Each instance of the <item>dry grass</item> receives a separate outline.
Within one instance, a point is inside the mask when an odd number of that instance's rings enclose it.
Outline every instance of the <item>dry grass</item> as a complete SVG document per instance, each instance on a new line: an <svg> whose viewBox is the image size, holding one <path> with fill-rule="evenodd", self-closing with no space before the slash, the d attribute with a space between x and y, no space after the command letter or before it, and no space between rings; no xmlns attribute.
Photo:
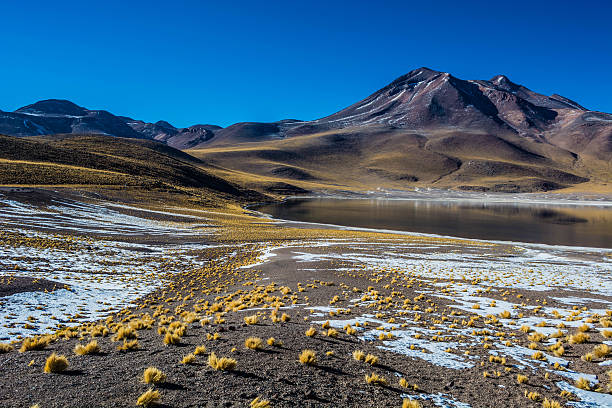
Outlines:
<svg viewBox="0 0 612 408"><path fill-rule="evenodd" d="M584 390L589 391L591 390L590 383L586 378L582 377L580 377L575 381L575 385L576 387Z"/></svg>
<svg viewBox="0 0 612 408"><path fill-rule="evenodd" d="M13 346L12 346L9 344L4 343L0 343L0 354L7 353L13 350Z"/></svg>
<svg viewBox="0 0 612 408"><path fill-rule="evenodd" d="M24 339L21 346L19 350L22 353L27 351L42 350L50 343L49 339L45 337L36 337L34 338L28 338Z"/></svg>
<svg viewBox="0 0 612 408"><path fill-rule="evenodd" d="M370 375L365 375L365 379L368 384L381 385L386 385L388 382L385 378L375 373L371 373Z"/></svg>
<svg viewBox="0 0 612 408"><path fill-rule="evenodd" d="M360 350L355 350L352 354L354 360L359 361L364 361L366 356L365 352L364 352Z"/></svg>
<svg viewBox="0 0 612 408"><path fill-rule="evenodd" d="M67 358L62 355L57 355L56 353L52 353L47 359L44 368L44 373L60 373L64 371L68 368L69 364Z"/></svg>
<svg viewBox="0 0 612 408"><path fill-rule="evenodd" d="M117 347L117 350L126 352L129 351L134 351L139 349L139 345L138 340L135 339L130 341L124 340L123 344Z"/></svg>
<svg viewBox="0 0 612 408"><path fill-rule="evenodd" d="M310 327L307 331L306 329L305 335L309 337L313 337L317 334L317 330L313 327Z"/></svg>
<svg viewBox="0 0 612 408"><path fill-rule="evenodd" d="M149 367L144 370L142 382L149 384L159 384L165 382L166 376L162 371L157 368L153 367Z"/></svg>
<svg viewBox="0 0 612 408"><path fill-rule="evenodd" d="M372 365L373 365L377 364L378 360L378 357L372 354L367 354L365 357L364 361L369 364Z"/></svg>
<svg viewBox="0 0 612 408"><path fill-rule="evenodd" d="M263 347L263 342L261 338L254 337L250 337L245 340L245 346L247 349L256 350L261 350Z"/></svg>
<svg viewBox="0 0 612 408"><path fill-rule="evenodd" d="M181 364L192 364L194 363L196 359L196 355L192 353L185 355L181 360Z"/></svg>
<svg viewBox="0 0 612 408"><path fill-rule="evenodd" d="M546 397L542 403L542 408L561 408L561 404L559 402L552 400L548 400Z"/></svg>
<svg viewBox="0 0 612 408"><path fill-rule="evenodd" d="M316 354L314 350L306 349L301 352L299 356L299 360L301 364L313 366L317 364Z"/></svg>
<svg viewBox="0 0 612 408"><path fill-rule="evenodd" d="M402 408L422 408L422 406L418 401L414 400L404 399L402 404Z"/></svg>
<svg viewBox="0 0 612 408"><path fill-rule="evenodd" d="M216 370L227 371L231 371L235 369L237 362L235 359L224 357L218 358L214 352L209 355L208 362L209 366Z"/></svg>
<svg viewBox="0 0 612 408"><path fill-rule="evenodd" d="M528 377L524 375L520 374L518 374L517 377L517 383L519 384L523 384L528 382Z"/></svg>
<svg viewBox="0 0 612 408"><path fill-rule="evenodd" d="M260 399L260 397L256 397L255 399L250 402L250 408L271 408L271 405L269 401L268 400Z"/></svg>
<svg viewBox="0 0 612 408"><path fill-rule="evenodd" d="M193 354L197 356L200 355L204 354L206 351L206 347L203 345L199 345L201 346L197 346L194 351Z"/></svg>
<svg viewBox="0 0 612 408"><path fill-rule="evenodd" d="M138 406L142 406L147 407L160 401L161 399L161 395L159 391L151 389L150 389L138 397L136 404Z"/></svg>
<svg viewBox="0 0 612 408"><path fill-rule="evenodd" d="M258 323L259 319L257 315L250 315L252 316L248 316L244 317L244 322L248 325L254 325Z"/></svg>
<svg viewBox="0 0 612 408"><path fill-rule="evenodd" d="M74 353L78 355L98 354L101 350L96 340L93 340L84 346L80 344L75 345L74 349Z"/></svg>

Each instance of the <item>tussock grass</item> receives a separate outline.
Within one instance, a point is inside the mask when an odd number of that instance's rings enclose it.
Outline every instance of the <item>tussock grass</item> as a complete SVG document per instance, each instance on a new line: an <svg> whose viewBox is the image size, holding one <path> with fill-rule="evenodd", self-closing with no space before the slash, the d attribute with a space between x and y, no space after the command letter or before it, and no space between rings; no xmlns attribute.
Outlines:
<svg viewBox="0 0 612 408"><path fill-rule="evenodd" d="M101 350L96 340L93 340L84 346L80 344L75 345L74 349L74 353L78 355L83 355L96 354L100 353Z"/></svg>
<svg viewBox="0 0 612 408"><path fill-rule="evenodd" d="M355 350L352 354L354 360L359 361L364 361L365 359L366 353L361 350Z"/></svg>
<svg viewBox="0 0 612 408"><path fill-rule="evenodd" d="M517 383L519 384L523 384L528 382L528 377L524 375L520 374L518 374L517 377Z"/></svg>
<svg viewBox="0 0 612 408"><path fill-rule="evenodd" d="M575 381L575 385L576 387L584 390L589 391L591 390L590 383L586 378L582 377L580 377Z"/></svg>
<svg viewBox="0 0 612 408"><path fill-rule="evenodd" d="M261 338L254 337L250 337L245 340L245 346L247 349L256 350L261 350L262 348L263 342Z"/></svg>
<svg viewBox="0 0 612 408"><path fill-rule="evenodd" d="M256 315L250 315L252 316L248 316L244 317L244 322L248 325L254 325L258 323L259 319L260 318Z"/></svg>
<svg viewBox="0 0 612 408"><path fill-rule="evenodd" d="M142 382L148 384L159 384L165 382L166 376L160 369L151 366L144 370Z"/></svg>
<svg viewBox="0 0 612 408"><path fill-rule="evenodd" d="M127 341L129 340L124 340L123 344L117 347L117 350L126 352L129 351L134 351L139 349L139 345L138 340L134 339L135 340Z"/></svg>
<svg viewBox="0 0 612 408"><path fill-rule="evenodd" d="M206 351L206 347L203 345L199 345L201 346L197 346L194 351L193 354L197 356L200 355L204 354Z"/></svg>
<svg viewBox="0 0 612 408"><path fill-rule="evenodd" d="M250 408L271 408L271 405L269 401L268 400L260 399L260 397L256 397L255 399L250 402Z"/></svg>
<svg viewBox="0 0 612 408"><path fill-rule="evenodd" d="M327 336L333 338L338 337L339 333L336 329L332 328L329 328L327 332Z"/></svg>
<svg viewBox="0 0 612 408"><path fill-rule="evenodd" d="M313 350L307 349L305 349L300 353L299 358L300 363L304 364L305 365L313 366L317 364L316 354Z"/></svg>
<svg viewBox="0 0 612 408"><path fill-rule="evenodd" d="M552 400L548 400L546 397L542 403L542 408L561 408L561 404L559 402Z"/></svg>
<svg viewBox="0 0 612 408"><path fill-rule="evenodd" d="M148 407L160 401L161 399L161 395L159 391L151 389L150 389L145 392L146 393L141 394L137 400L136 404L137 406L141 406Z"/></svg>
<svg viewBox="0 0 612 408"><path fill-rule="evenodd" d="M568 340L570 344L581 344L586 342L590 340L590 336L587 334L583 332L580 331L575 334L570 336L569 336Z"/></svg>
<svg viewBox="0 0 612 408"><path fill-rule="evenodd" d="M598 358L604 358L611 354L612 352L612 348L606 344L602 343L594 347L593 352L594 355Z"/></svg>
<svg viewBox="0 0 612 408"><path fill-rule="evenodd" d="M306 329L305 335L309 337L313 337L317 334L317 330L313 327L310 327L307 331Z"/></svg>
<svg viewBox="0 0 612 408"><path fill-rule="evenodd" d="M365 363L367 363L371 365L376 365L378 361L378 357L372 354L367 354L364 359Z"/></svg>
<svg viewBox="0 0 612 408"><path fill-rule="evenodd" d="M60 373L64 371L68 368L69 363L66 357L62 355L57 355L56 353L52 353L47 359L43 371L46 373Z"/></svg>
<svg viewBox="0 0 612 408"><path fill-rule="evenodd" d="M180 344L181 340L181 336L175 333L170 332L166 332L164 337L163 342L166 346L171 345L175 345Z"/></svg>
<svg viewBox="0 0 612 408"><path fill-rule="evenodd" d="M371 373L370 375L365 375L365 379L368 384L381 385L385 385L389 382L383 377L375 373Z"/></svg>
<svg viewBox="0 0 612 408"><path fill-rule="evenodd" d="M0 343L0 354L6 353L11 351L13 350L13 346L9 344L5 343Z"/></svg>
<svg viewBox="0 0 612 408"><path fill-rule="evenodd" d="M417 401L416 400L404 399L402 404L402 408L422 408L422 405Z"/></svg>
<svg viewBox="0 0 612 408"><path fill-rule="evenodd" d="M209 366L216 370L227 371L231 371L235 369L237 362L235 359L224 357L218 358L214 352L209 355L208 362Z"/></svg>
<svg viewBox="0 0 612 408"><path fill-rule="evenodd" d="M49 338L45 337L37 337L33 338L28 338L24 339L21 346L19 350L22 353L27 351L42 350L47 346L50 342Z"/></svg>
<svg viewBox="0 0 612 408"><path fill-rule="evenodd" d="M181 364L190 364L194 363L196 359L196 355L192 353L191 353L184 356L181 361Z"/></svg>

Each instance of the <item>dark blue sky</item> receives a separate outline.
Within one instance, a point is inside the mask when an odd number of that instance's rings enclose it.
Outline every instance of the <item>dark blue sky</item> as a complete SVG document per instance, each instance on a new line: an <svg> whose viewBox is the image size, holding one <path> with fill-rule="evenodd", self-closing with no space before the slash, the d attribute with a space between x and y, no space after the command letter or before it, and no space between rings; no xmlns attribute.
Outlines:
<svg viewBox="0 0 612 408"><path fill-rule="evenodd" d="M222 1L36 1L3 3L1 18L2 46L0 110L12 110L40 99L65 98L89 108L101 109L149 121L166 120L179 127L201 122L225 125L240 121L271 121L287 118L311 119L327 115L363 98L409 70L422 66L449 72L463 79L488 79L500 72L533 90L547 94L557 93L575 100L591 109L612 112L612 6L610 1L418 1Z"/></svg>

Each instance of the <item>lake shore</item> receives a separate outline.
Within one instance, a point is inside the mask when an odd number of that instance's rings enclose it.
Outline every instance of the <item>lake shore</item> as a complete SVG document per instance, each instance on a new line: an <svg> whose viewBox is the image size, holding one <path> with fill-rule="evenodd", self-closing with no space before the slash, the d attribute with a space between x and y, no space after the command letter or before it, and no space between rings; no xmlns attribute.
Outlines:
<svg viewBox="0 0 612 408"><path fill-rule="evenodd" d="M581 358L606 342L612 305L612 282L609 275L612 250L588 251L548 246L528 245L280 222L253 216L238 209L218 208L163 208L147 206L140 210L90 201L74 208L106 207L105 234L91 235L99 226L79 212L59 229L56 218L67 211L60 202L54 208L27 206L33 229L19 220L21 231L3 250L21 248L20 252L3 259L3 275L16 263L24 264L38 258L56 260L67 257L67 262L47 274L59 274L61 283L74 282L73 291L93 290L96 283L111 266L123 283L142 295L96 318L76 303L72 323L67 318L63 329L42 331L39 338L47 341L42 350L0 353L0 364L11 369L0 381L1 406L79 407L86 400L93 406L109 407L134 406L138 396L151 387L161 392L160 406L246 406L256 398L269 400L272 406L369 406L402 406L402 399L413 399L425 406L485 407L493 400L519 407L540 406L544 398L583 406L612 404L607 388L608 356L592 355L589 361ZM91 275L66 269L78 247L106 259L98 274ZM43 374L43 364L52 351L67 356L70 366L65 374ZM207 364L211 352L237 360L235 371L216 371ZM142 384L142 373L149 365L161 369L168 378L158 385ZM74 346L96 340L101 349L98 354L75 355ZM139 284L123 265L132 268L135 261L148 269ZM317 364L303 366L297 358L304 349L314 350ZM155 233L155 242L148 242L148 253L139 237L142 229ZM353 358L358 349L377 358L372 364ZM256 350L245 348L246 338L260 338L263 344ZM180 363L200 345L207 349L188 363ZM387 384L365 381L365 375L378 374ZM54 229L58 236L40 236L43 219L47 223L46 234ZM117 350L135 339L139 345L133 349ZM589 339L579 343L570 339L581 332ZM575 387L581 377L592 391ZM152 255L150 262L134 256L139 253ZM176 342L163 343L169 333L177 337ZM517 375L526 375L527 381L518 384ZM22 339L15 339L14 348L23 347ZM317 334L306 335L311 326ZM244 319L257 316L249 325ZM560 341L565 352L559 354Z"/></svg>

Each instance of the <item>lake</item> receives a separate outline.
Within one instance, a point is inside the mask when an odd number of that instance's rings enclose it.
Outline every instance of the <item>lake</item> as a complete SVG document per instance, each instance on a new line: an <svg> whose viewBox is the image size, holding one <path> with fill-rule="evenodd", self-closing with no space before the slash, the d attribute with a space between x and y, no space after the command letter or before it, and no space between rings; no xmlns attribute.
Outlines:
<svg viewBox="0 0 612 408"><path fill-rule="evenodd" d="M523 242L573 246L612 248L612 207L537 204L531 203L507 203L452 200L417 200L358 199L309 198L305 199L297 198L278 203L262 205L254 209L280 219L357 227L415 232L478 239Z"/></svg>

